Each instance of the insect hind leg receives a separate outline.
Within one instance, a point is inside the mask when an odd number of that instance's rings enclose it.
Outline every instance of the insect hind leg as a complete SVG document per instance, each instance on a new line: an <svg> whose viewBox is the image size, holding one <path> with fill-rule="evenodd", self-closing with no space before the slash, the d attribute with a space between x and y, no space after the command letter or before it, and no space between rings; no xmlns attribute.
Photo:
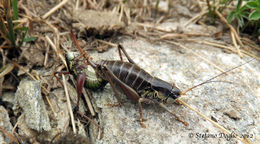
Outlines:
<svg viewBox="0 0 260 144"><path fill-rule="evenodd" d="M136 66L136 64L130 57L127 53L124 48L121 44L118 44L118 50L121 62L122 61L123 61L122 55L121 51L122 51L130 63L135 64Z"/></svg>

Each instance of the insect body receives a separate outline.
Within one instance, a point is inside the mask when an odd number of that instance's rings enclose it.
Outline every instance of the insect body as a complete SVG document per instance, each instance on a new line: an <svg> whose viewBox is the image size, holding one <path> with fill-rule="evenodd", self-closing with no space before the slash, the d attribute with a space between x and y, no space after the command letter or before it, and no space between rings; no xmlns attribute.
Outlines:
<svg viewBox="0 0 260 144"><path fill-rule="evenodd" d="M69 67L69 71L77 78L78 85L77 88L79 96L80 97L83 85L87 88L94 90L100 89L104 87L109 82L114 91L116 97L118 101L118 105L121 105L120 99L118 95L117 90L119 90L123 93L129 98L138 103L139 108L140 116L139 120L142 127L145 127L142 121L142 108L141 103L144 102L149 103L153 102L158 104L176 117L180 121L187 125L187 123L182 121L176 115L169 111L163 103L177 99L181 95L181 91L174 85L152 76L144 70L135 64L127 54L122 46L118 44L118 49L123 51L127 58L129 62L117 61L110 61L104 60L94 63L91 59L87 58L88 63L93 67L96 73L96 78L95 76L93 80L89 78L90 74L87 71L85 67L81 67L74 64L74 59L77 55L75 53L69 52L66 55L66 60Z"/></svg>

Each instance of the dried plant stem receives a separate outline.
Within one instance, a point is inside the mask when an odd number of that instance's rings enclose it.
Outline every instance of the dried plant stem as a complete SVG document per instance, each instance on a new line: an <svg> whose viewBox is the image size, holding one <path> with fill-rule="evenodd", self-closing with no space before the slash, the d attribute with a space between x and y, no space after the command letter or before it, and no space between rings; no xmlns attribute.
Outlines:
<svg viewBox="0 0 260 144"><path fill-rule="evenodd" d="M1 132L11 140L11 141L17 143L15 144L19 144L19 142L17 138L16 139L15 135L10 132L6 130L2 127L0 127L0 132Z"/></svg>
<svg viewBox="0 0 260 144"><path fill-rule="evenodd" d="M48 17L60 8L68 2L70 0L64 0L50 10L45 14L41 17L44 19L46 19Z"/></svg>
<svg viewBox="0 0 260 144"><path fill-rule="evenodd" d="M46 69L48 60L48 55L50 47L48 46L47 45L46 49L44 61L44 66Z"/></svg>
<svg viewBox="0 0 260 144"><path fill-rule="evenodd" d="M83 95L85 99L89 109L92 116L95 116L95 112L91 103L88 95L86 91L85 92L85 88L83 88L82 91Z"/></svg>
<svg viewBox="0 0 260 144"><path fill-rule="evenodd" d="M193 17L188 21L184 24L184 27L186 27L193 22L196 22L197 21L206 14L209 12L205 10L201 10L203 11L197 15Z"/></svg>
<svg viewBox="0 0 260 144"><path fill-rule="evenodd" d="M100 40L98 39L99 42L106 44L113 47L117 47L117 44L110 42L102 40Z"/></svg>
<svg viewBox="0 0 260 144"><path fill-rule="evenodd" d="M50 45L56 53L60 58L65 66L67 67L67 66L64 56L59 52L58 51L55 45L48 36L45 36L45 37Z"/></svg>
<svg viewBox="0 0 260 144"><path fill-rule="evenodd" d="M70 115L72 127L74 134L76 134L76 128L75 124L74 117L72 110L72 108L69 96L67 87L65 77L63 73L62 76L64 88L65 93L67 101L69 113Z"/></svg>
<svg viewBox="0 0 260 144"><path fill-rule="evenodd" d="M0 78L3 78L4 76L12 71L14 67L14 65L10 63L11 64L7 64L7 65L2 67L2 69L0 66Z"/></svg>
<svg viewBox="0 0 260 144"><path fill-rule="evenodd" d="M230 32L231 36L234 47L237 49L237 53L242 59L242 55L237 44L234 34L231 30Z"/></svg>
<svg viewBox="0 0 260 144"><path fill-rule="evenodd" d="M205 41L191 40L188 41L193 41L198 43L203 44L209 45L221 48L229 50L233 52L236 52L236 49L235 51L233 47L232 49L232 47L219 44L211 42ZM260 61L260 57L255 56L255 55L244 50L240 50L241 52L245 54L258 60L259 61Z"/></svg>
<svg viewBox="0 0 260 144"><path fill-rule="evenodd" d="M237 33L236 31L233 27L233 26L228 23L227 20L223 17L221 13L220 13L216 10L215 12L222 22L228 26L233 33L235 37L239 44L239 45L243 46L243 44L240 39L240 38Z"/></svg>
<svg viewBox="0 0 260 144"><path fill-rule="evenodd" d="M23 113L22 113L17 121L14 126L12 130L12 133L16 132L15 131L15 130L20 122L20 120L24 118L25 114Z"/></svg>
<svg viewBox="0 0 260 144"><path fill-rule="evenodd" d="M54 109L48 97L49 92L50 93L45 87L41 86L42 90L44 91L46 95L46 99L51 109L54 114L55 118L57 115L57 114ZM34 80L37 80L35 77L26 70L23 68L25 67L23 67L18 64L14 62L12 63L21 70L23 71Z"/></svg>

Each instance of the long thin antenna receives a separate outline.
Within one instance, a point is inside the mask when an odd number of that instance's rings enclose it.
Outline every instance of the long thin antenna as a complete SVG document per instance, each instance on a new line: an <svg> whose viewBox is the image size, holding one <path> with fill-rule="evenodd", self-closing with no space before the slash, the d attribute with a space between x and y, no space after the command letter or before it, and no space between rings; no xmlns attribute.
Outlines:
<svg viewBox="0 0 260 144"><path fill-rule="evenodd" d="M215 76L199 84L192 87L181 93L181 95L185 95L188 91L190 91L195 88L204 84L207 83L212 82L210 81L222 75L226 74L231 71L248 63L256 59L254 59L254 58L242 64L237 66L230 69Z"/></svg>
<svg viewBox="0 0 260 144"><path fill-rule="evenodd" d="M71 29L70 33L71 31L71 34L76 46L80 52L80 53L83 57L87 59L89 57L88 53L84 52L82 48L80 46L77 40L75 35L73 33Z"/></svg>

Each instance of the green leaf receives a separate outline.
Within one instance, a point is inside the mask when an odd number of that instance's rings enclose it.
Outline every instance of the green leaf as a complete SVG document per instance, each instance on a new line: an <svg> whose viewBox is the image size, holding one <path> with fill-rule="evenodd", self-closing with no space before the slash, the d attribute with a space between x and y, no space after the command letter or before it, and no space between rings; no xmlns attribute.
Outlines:
<svg viewBox="0 0 260 144"><path fill-rule="evenodd" d="M12 1L13 15L13 20L18 20L18 0L14 0Z"/></svg>
<svg viewBox="0 0 260 144"><path fill-rule="evenodd" d="M239 27L243 27L244 25L244 20L242 16L241 15L237 15L236 19L237 17Z"/></svg>
<svg viewBox="0 0 260 144"><path fill-rule="evenodd" d="M259 20L260 18L260 11L255 11L257 10L253 11L254 12L250 13L249 18L251 20Z"/></svg>
<svg viewBox="0 0 260 144"><path fill-rule="evenodd" d="M7 18L7 22L9 34L8 36L10 41L11 41L13 47L17 46L15 44L16 37L15 34L13 27L13 23L11 18Z"/></svg>
<svg viewBox="0 0 260 144"><path fill-rule="evenodd" d="M235 17L235 12L233 11L228 15L227 19L230 24L234 19Z"/></svg>
<svg viewBox="0 0 260 144"><path fill-rule="evenodd" d="M28 31L28 27L18 27L20 28L16 28L21 31L26 32Z"/></svg>
<svg viewBox="0 0 260 144"><path fill-rule="evenodd" d="M255 1L248 1L250 2L246 2L248 3L246 4L248 8L254 9L258 8L258 3Z"/></svg>
<svg viewBox="0 0 260 144"><path fill-rule="evenodd" d="M239 10L241 6L243 0L238 0L236 10Z"/></svg>
<svg viewBox="0 0 260 144"><path fill-rule="evenodd" d="M241 12L243 12L249 9L245 4L244 6L243 6L238 10Z"/></svg>
<svg viewBox="0 0 260 144"><path fill-rule="evenodd" d="M37 37L26 37L28 38L24 38L23 41L24 42L29 42L33 41L37 39Z"/></svg>

